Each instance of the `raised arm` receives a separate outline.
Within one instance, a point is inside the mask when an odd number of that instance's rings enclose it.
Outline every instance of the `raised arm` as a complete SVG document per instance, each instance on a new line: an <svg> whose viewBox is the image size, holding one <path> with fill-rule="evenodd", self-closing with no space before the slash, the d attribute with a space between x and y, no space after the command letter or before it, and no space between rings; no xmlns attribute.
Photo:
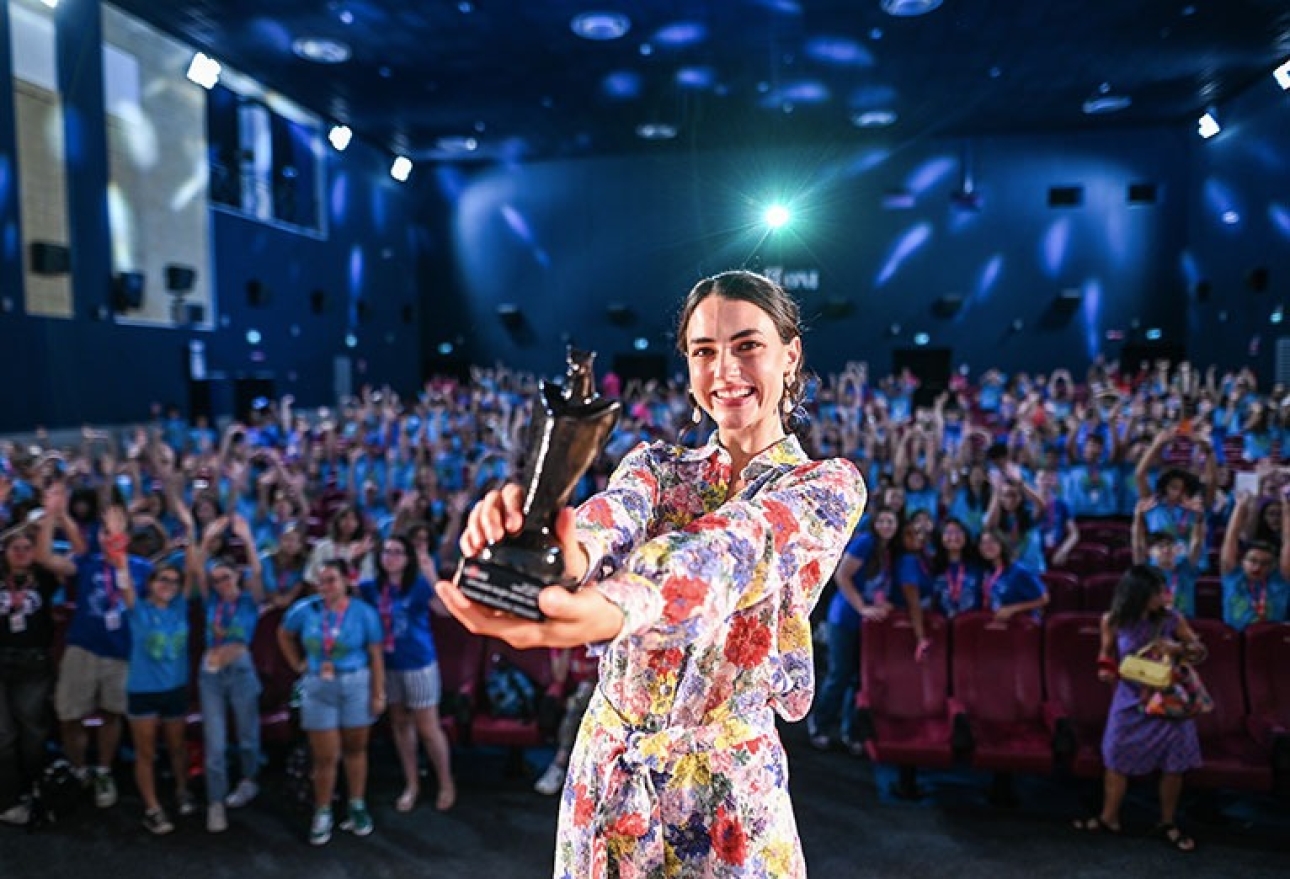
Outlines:
<svg viewBox="0 0 1290 879"><path fill-rule="evenodd" d="M1220 555L1220 573L1225 576L1239 567L1240 535L1252 503L1252 498L1249 494L1243 493L1238 498L1233 508L1225 533Z"/></svg>
<svg viewBox="0 0 1290 879"><path fill-rule="evenodd" d="M1145 522L1145 513L1156 505L1156 499L1152 496L1142 496L1134 507L1131 531L1131 541L1132 559L1134 564L1144 564L1148 556L1148 543Z"/></svg>
<svg viewBox="0 0 1290 879"><path fill-rule="evenodd" d="M249 524L243 516L235 514L231 518L231 530L242 542L246 548L248 560L248 572L245 581L246 587L257 604L264 604L265 598L262 564L254 542L254 538Z"/></svg>
<svg viewBox="0 0 1290 879"><path fill-rule="evenodd" d="M67 513L66 486L59 481L46 487L43 500L45 513L38 523L34 557L35 562L61 578L72 578L76 572L76 565L71 559L53 552L54 528L60 528L67 534L75 549L78 543L84 545L79 529Z"/></svg>

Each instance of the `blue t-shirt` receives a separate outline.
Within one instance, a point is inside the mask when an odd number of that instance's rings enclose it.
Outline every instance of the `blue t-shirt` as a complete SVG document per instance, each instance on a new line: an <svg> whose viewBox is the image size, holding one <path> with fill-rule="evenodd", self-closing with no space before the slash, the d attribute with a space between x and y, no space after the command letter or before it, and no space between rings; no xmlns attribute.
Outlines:
<svg viewBox="0 0 1290 879"><path fill-rule="evenodd" d="M1164 577L1166 594L1170 596L1173 608L1181 615L1189 619L1194 617L1196 612L1196 581L1200 571L1191 562L1189 558L1181 557L1176 560L1174 569L1168 572L1151 562L1152 566L1157 568Z"/></svg>
<svg viewBox="0 0 1290 879"><path fill-rule="evenodd" d="M898 609L907 609L904 586L912 584L917 586L921 606L925 609L930 607L933 596L933 578L930 564L927 559L916 553L905 553L896 564L895 586L891 591L891 605Z"/></svg>
<svg viewBox="0 0 1290 879"><path fill-rule="evenodd" d="M1199 514L1179 504L1169 504L1162 502L1145 513L1144 522L1148 534L1168 533L1185 546L1189 540Z"/></svg>
<svg viewBox="0 0 1290 879"><path fill-rule="evenodd" d="M890 598L890 571L879 565L871 577L865 579L864 572L875 549L876 540L872 533L866 532L853 537L846 547L845 554L854 558L860 563L853 580L865 603L873 603ZM859 614L839 590L833 596L827 613L827 623L836 626L859 626L862 620Z"/></svg>
<svg viewBox="0 0 1290 879"><path fill-rule="evenodd" d="M1069 505L1061 498L1050 499L1039 520L1038 527L1043 550L1049 552L1055 551L1065 540L1067 528L1072 516Z"/></svg>
<svg viewBox="0 0 1290 879"><path fill-rule="evenodd" d="M981 605L982 570L976 565L963 562L949 564L948 568L935 575L933 582L933 607L940 610L947 618L952 618L958 614L980 609Z"/></svg>
<svg viewBox="0 0 1290 879"><path fill-rule="evenodd" d="M1262 621L1285 622L1290 601L1290 584L1278 573L1274 573L1266 583L1264 588L1256 591L1252 589L1243 570L1239 567L1222 577L1224 621L1230 626L1240 631L1253 623Z"/></svg>
<svg viewBox="0 0 1290 879"><path fill-rule="evenodd" d="M247 592L241 592L233 602L225 602L213 590L209 593L206 603L206 645L210 647L231 643L250 645L254 635L258 620L258 609L254 598Z"/></svg>
<svg viewBox="0 0 1290 879"><path fill-rule="evenodd" d="M1073 514L1077 516L1104 516L1115 515L1120 511L1117 473L1112 468L1102 467L1094 469L1082 464L1070 468L1062 477L1063 496L1067 501Z"/></svg>
<svg viewBox="0 0 1290 879"><path fill-rule="evenodd" d="M273 553L265 553L260 556L262 572L261 576L266 595L270 597L282 594L287 594L303 580L305 569L304 564L293 570L279 570L275 562Z"/></svg>
<svg viewBox="0 0 1290 879"><path fill-rule="evenodd" d="M100 552L76 558L76 596L75 609L67 634L67 645L80 647L97 656L118 659L128 659L130 655L130 631L124 602L116 585L116 572L109 566ZM139 602L144 601L145 585L153 567L144 559L131 556L128 561L131 577Z"/></svg>
<svg viewBox="0 0 1290 879"><path fill-rule="evenodd" d="M325 607L321 596L315 595L298 600L291 606L282 623L284 629L300 638L310 673L318 673L323 662L330 661L337 672L355 671L368 667L368 646L383 644L380 620L376 610L362 600L350 598L343 614L330 612Z"/></svg>
<svg viewBox="0 0 1290 879"><path fill-rule="evenodd" d="M950 518L960 520L970 535L973 539L978 538L983 528L988 505L983 496L974 506L966 487L960 486L956 491L949 507L948 514Z"/></svg>
<svg viewBox="0 0 1290 879"><path fill-rule="evenodd" d="M183 596L176 596L163 609L140 597L126 614L130 622L131 640L126 686L128 693L158 693L186 687L189 679L189 641L188 602Z"/></svg>
<svg viewBox="0 0 1290 879"><path fill-rule="evenodd" d="M382 592L375 581L369 580L360 584L360 594L367 603L377 610L381 624L385 647L384 655L386 667L393 670L405 671L424 668L436 662L436 652L430 625L430 602L433 595L432 587L424 577L418 576L406 592L394 586Z"/></svg>
<svg viewBox="0 0 1290 879"><path fill-rule="evenodd" d="M1004 607L1032 601L1040 598L1046 594L1046 587L1040 578L1022 565L1011 564L1004 571L985 575L983 579L982 592L989 591L988 609L996 612ZM1037 610L1034 615L1037 620L1041 616Z"/></svg>

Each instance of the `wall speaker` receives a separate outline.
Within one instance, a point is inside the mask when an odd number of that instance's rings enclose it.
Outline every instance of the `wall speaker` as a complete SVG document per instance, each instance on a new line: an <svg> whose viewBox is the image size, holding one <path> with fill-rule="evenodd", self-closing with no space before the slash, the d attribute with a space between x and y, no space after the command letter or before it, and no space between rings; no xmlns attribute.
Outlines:
<svg viewBox="0 0 1290 879"><path fill-rule="evenodd" d="M1158 186L1154 183L1141 182L1127 184L1127 203L1132 204L1155 204L1158 199Z"/></svg>
<svg viewBox="0 0 1290 879"><path fill-rule="evenodd" d="M1048 207L1077 207L1083 204L1084 190L1082 186L1055 186L1048 189Z"/></svg>
<svg viewBox="0 0 1290 879"><path fill-rule="evenodd" d="M113 277L111 297L113 310L118 313L140 309L143 304L145 281L145 275L140 272L118 272Z"/></svg>
<svg viewBox="0 0 1290 879"><path fill-rule="evenodd" d="M949 318L954 316L961 310L963 303L963 297L959 294L946 294L934 301L932 305L932 311L935 316L941 318Z"/></svg>
<svg viewBox="0 0 1290 879"><path fill-rule="evenodd" d="M171 292L187 292L192 290L195 284L196 270L192 267L176 264L167 264L164 269L166 289Z"/></svg>
<svg viewBox="0 0 1290 879"><path fill-rule="evenodd" d="M1069 288L1060 291L1055 300L1055 306L1059 311L1067 313L1073 312L1079 308L1083 299L1083 295L1082 290L1075 288Z"/></svg>
<svg viewBox="0 0 1290 879"><path fill-rule="evenodd" d="M42 241L32 241L29 247L32 271L37 274L44 275L57 275L69 273L70 268L70 249L65 245Z"/></svg>

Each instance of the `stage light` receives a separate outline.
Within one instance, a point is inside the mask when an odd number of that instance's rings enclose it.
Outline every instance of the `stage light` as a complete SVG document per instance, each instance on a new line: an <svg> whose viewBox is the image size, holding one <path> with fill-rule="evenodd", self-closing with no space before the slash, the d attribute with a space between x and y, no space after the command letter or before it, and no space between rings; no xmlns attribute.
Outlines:
<svg viewBox="0 0 1290 879"><path fill-rule="evenodd" d="M391 176L396 180L400 182L405 182L409 177L413 166L411 160L404 156L397 156L391 167L390 172Z"/></svg>
<svg viewBox="0 0 1290 879"><path fill-rule="evenodd" d="M643 337L639 337L634 340L633 346L636 351L644 351L648 350L649 342L647 338Z"/></svg>
<svg viewBox="0 0 1290 879"><path fill-rule="evenodd" d="M1290 60L1287 60L1274 70L1273 75L1275 80L1283 90L1290 90Z"/></svg>
<svg viewBox="0 0 1290 879"><path fill-rule="evenodd" d="M187 78L208 90L212 89L218 82L222 68L219 62L203 53L199 52L194 55L187 73Z"/></svg>
<svg viewBox="0 0 1290 879"><path fill-rule="evenodd" d="M43 4L49 8L54 9L58 7L59 0L42 0Z"/></svg>
<svg viewBox="0 0 1290 879"><path fill-rule="evenodd" d="M1222 130L1214 110L1210 110L1200 117L1198 124L1198 133L1203 139L1208 139L1218 134Z"/></svg>
<svg viewBox="0 0 1290 879"><path fill-rule="evenodd" d="M1148 328L1145 333L1145 338L1149 341L1159 341L1162 337L1162 330L1158 328Z"/></svg>
<svg viewBox="0 0 1290 879"><path fill-rule="evenodd" d="M455 349L451 342L443 342L438 345L437 350L439 354L444 356L451 355Z"/></svg>
<svg viewBox="0 0 1290 879"><path fill-rule="evenodd" d="M246 340L249 345L259 345L262 340L262 335L257 329L249 329L246 333Z"/></svg>
<svg viewBox="0 0 1290 879"><path fill-rule="evenodd" d="M787 224L791 218L791 216L787 208L781 205L772 205L764 212L764 220L771 229L777 229L781 228Z"/></svg>
<svg viewBox="0 0 1290 879"><path fill-rule="evenodd" d="M592 11L576 15L571 22L571 28L575 34L585 39L595 41L608 41L620 38L630 30L631 22L628 16L619 12L601 11Z"/></svg>
<svg viewBox="0 0 1290 879"><path fill-rule="evenodd" d="M335 150L342 153L348 146L352 139L352 130L347 126L338 124L333 126L330 130L328 137L329 141Z"/></svg>
<svg viewBox="0 0 1290 879"><path fill-rule="evenodd" d="M929 344L930 340L930 335L924 332L920 332L915 335L913 341L916 346L925 346Z"/></svg>
<svg viewBox="0 0 1290 879"><path fill-rule="evenodd" d="M354 348L357 346L358 342L357 336L353 333L348 333L345 335L344 342L345 346L349 348Z"/></svg>

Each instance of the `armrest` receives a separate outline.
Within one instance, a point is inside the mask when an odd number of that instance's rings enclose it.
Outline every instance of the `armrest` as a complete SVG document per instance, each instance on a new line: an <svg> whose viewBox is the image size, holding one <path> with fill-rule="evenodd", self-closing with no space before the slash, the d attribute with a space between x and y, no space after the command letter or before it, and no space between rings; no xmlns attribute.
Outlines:
<svg viewBox="0 0 1290 879"><path fill-rule="evenodd" d="M1058 761L1067 761L1075 754L1077 747L1077 740L1065 706L1058 702L1049 700L1041 704L1042 717L1046 727L1050 733L1053 752Z"/></svg>
<svg viewBox="0 0 1290 879"><path fill-rule="evenodd" d="M957 759L964 759L975 747L975 738L966 709L962 702L953 696L947 698L947 719L951 728L951 747Z"/></svg>
<svg viewBox="0 0 1290 879"><path fill-rule="evenodd" d="M1069 713L1064 705L1054 700L1047 700L1041 704L1042 717L1046 727L1051 732L1055 732L1061 727L1069 728Z"/></svg>
<svg viewBox="0 0 1290 879"><path fill-rule="evenodd" d="M1272 750L1278 739L1290 738L1290 731L1276 718L1267 714L1249 715L1245 718L1247 733L1261 746L1266 749Z"/></svg>

